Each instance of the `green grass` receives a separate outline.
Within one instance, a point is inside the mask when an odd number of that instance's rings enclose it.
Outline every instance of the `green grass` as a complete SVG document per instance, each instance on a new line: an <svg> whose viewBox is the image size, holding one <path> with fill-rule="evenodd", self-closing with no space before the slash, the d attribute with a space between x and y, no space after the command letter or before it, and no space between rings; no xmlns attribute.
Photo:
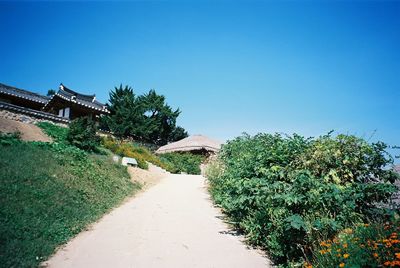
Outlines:
<svg viewBox="0 0 400 268"><path fill-rule="evenodd" d="M61 142L66 142L68 133L68 128L59 126L52 123L46 122L40 122L36 124L36 125L42 129L49 137L53 138L54 141Z"/></svg>
<svg viewBox="0 0 400 268"><path fill-rule="evenodd" d="M1 205L0 216L0 267L35 267L53 253L56 247L66 242L85 228L89 224L97 220L105 213L120 203L128 196L133 194L141 186L132 183L125 167L113 163L109 156L89 154L73 147L62 144L51 144L20 142L9 137L0 136L0 201Z"/></svg>

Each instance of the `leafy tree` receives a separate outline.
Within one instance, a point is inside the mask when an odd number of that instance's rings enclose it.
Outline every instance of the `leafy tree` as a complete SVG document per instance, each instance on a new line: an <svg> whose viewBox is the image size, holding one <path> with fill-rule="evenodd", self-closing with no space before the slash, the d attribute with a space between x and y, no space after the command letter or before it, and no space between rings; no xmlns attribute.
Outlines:
<svg viewBox="0 0 400 268"><path fill-rule="evenodd" d="M101 124L102 128L108 129L113 132L116 136L123 137L129 136L141 141L149 142L154 144L163 145L170 141L175 141L187 136L187 132L181 127L176 127L176 120L180 113L179 109L174 110L165 102L165 96L156 94L155 90L151 90L146 94L136 97L132 88L128 86L123 87L121 85L110 92L109 107L111 115L103 117Z"/></svg>
<svg viewBox="0 0 400 268"><path fill-rule="evenodd" d="M57 92L55 90L51 89L49 89L47 93L47 96L52 96Z"/></svg>
<svg viewBox="0 0 400 268"><path fill-rule="evenodd" d="M140 137L142 133L141 127L143 124L142 110L141 106L138 102L132 88L128 86L123 87L122 84L118 87L115 87L114 91L110 91L109 108L111 115L104 117L103 122L115 135L120 137L129 136L133 136Z"/></svg>
<svg viewBox="0 0 400 268"><path fill-rule="evenodd" d="M180 109L173 110L169 105L165 103L165 96L159 95L152 88L148 93L143 95L139 97L138 101L142 106L144 110L143 116L145 117L143 128L143 138L148 141L161 145L165 144L168 142L172 132L176 129L176 120L180 113Z"/></svg>
<svg viewBox="0 0 400 268"><path fill-rule="evenodd" d="M180 140L185 138L189 136L188 135L187 131L183 128L179 126L177 126L171 133L168 141L172 142Z"/></svg>

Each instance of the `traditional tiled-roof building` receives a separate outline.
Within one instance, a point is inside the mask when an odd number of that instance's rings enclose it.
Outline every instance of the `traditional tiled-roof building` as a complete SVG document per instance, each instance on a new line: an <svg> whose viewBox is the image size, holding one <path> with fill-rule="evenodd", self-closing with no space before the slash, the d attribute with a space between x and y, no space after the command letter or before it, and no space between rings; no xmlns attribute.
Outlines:
<svg viewBox="0 0 400 268"><path fill-rule="evenodd" d="M109 112L105 104L98 102L95 95L85 95L74 91L61 84L58 91L53 96L49 97L45 96L22 89L17 88L0 83L0 108L9 110L15 112L28 114L34 116L36 115L42 118L51 118L56 121L60 121L67 122L76 118L86 116L90 116L94 119L98 118L100 115L109 113Z"/></svg>
<svg viewBox="0 0 400 268"><path fill-rule="evenodd" d="M51 98L48 102L44 105L43 110L57 115L65 118L74 119L78 117L87 116L91 116L94 118L98 118L100 115L109 113L105 105L97 101L95 95L84 95L72 90L61 84L58 91Z"/></svg>
<svg viewBox="0 0 400 268"><path fill-rule="evenodd" d="M3 102L8 103L19 106L37 110L41 110L45 104L49 101L50 97L40 95L26 90L17 88L0 83L0 101Z"/></svg>

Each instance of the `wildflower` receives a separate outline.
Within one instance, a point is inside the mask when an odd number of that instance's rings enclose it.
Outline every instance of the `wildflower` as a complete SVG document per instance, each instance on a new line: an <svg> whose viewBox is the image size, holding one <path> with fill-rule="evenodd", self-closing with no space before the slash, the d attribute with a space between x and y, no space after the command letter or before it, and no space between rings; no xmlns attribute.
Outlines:
<svg viewBox="0 0 400 268"><path fill-rule="evenodd" d="M364 227L369 227L369 224L364 224Z"/></svg>
<svg viewBox="0 0 400 268"><path fill-rule="evenodd" d="M348 246L348 244L346 242L344 245L343 243L343 248L347 248Z"/></svg>
<svg viewBox="0 0 400 268"><path fill-rule="evenodd" d="M343 254L343 256L345 259L349 257L350 255L348 253L344 253L346 254Z"/></svg>
<svg viewBox="0 0 400 268"><path fill-rule="evenodd" d="M400 253L395 253L396 258L399 259L400 259Z"/></svg>
<svg viewBox="0 0 400 268"><path fill-rule="evenodd" d="M345 265L343 262L339 264L339 267L344 267Z"/></svg>
<svg viewBox="0 0 400 268"><path fill-rule="evenodd" d="M344 228L344 233L348 234L352 234L353 232L354 231L350 228L346 228L345 230Z"/></svg>
<svg viewBox="0 0 400 268"><path fill-rule="evenodd" d="M384 264L386 266L388 266L392 263L390 261L386 261Z"/></svg>
<svg viewBox="0 0 400 268"><path fill-rule="evenodd" d="M326 252L327 251L323 250L318 251L323 255L326 253Z"/></svg>
<svg viewBox="0 0 400 268"><path fill-rule="evenodd" d="M337 252L341 252L341 249L339 248L338 247Z"/></svg>

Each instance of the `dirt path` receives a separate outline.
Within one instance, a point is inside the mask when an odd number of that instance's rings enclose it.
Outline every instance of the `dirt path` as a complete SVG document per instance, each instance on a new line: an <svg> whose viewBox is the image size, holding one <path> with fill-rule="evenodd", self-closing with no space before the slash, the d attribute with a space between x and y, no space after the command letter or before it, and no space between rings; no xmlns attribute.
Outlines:
<svg viewBox="0 0 400 268"><path fill-rule="evenodd" d="M13 120L0 117L0 132L9 133L19 132L21 135L21 139L27 141L35 141L52 142L51 138L44 134L42 130L38 127L35 125L27 123L25 123Z"/></svg>
<svg viewBox="0 0 400 268"><path fill-rule="evenodd" d="M269 267L268 260L255 250L249 250L241 241L241 237L230 234L229 229L221 220L218 210L213 207L204 186L204 178L200 176L180 175L168 175L159 183L137 197L132 199L106 216L89 231L80 234L63 248L58 251L47 263L49 267L133 267L137 268L166 267L253 267Z"/></svg>

